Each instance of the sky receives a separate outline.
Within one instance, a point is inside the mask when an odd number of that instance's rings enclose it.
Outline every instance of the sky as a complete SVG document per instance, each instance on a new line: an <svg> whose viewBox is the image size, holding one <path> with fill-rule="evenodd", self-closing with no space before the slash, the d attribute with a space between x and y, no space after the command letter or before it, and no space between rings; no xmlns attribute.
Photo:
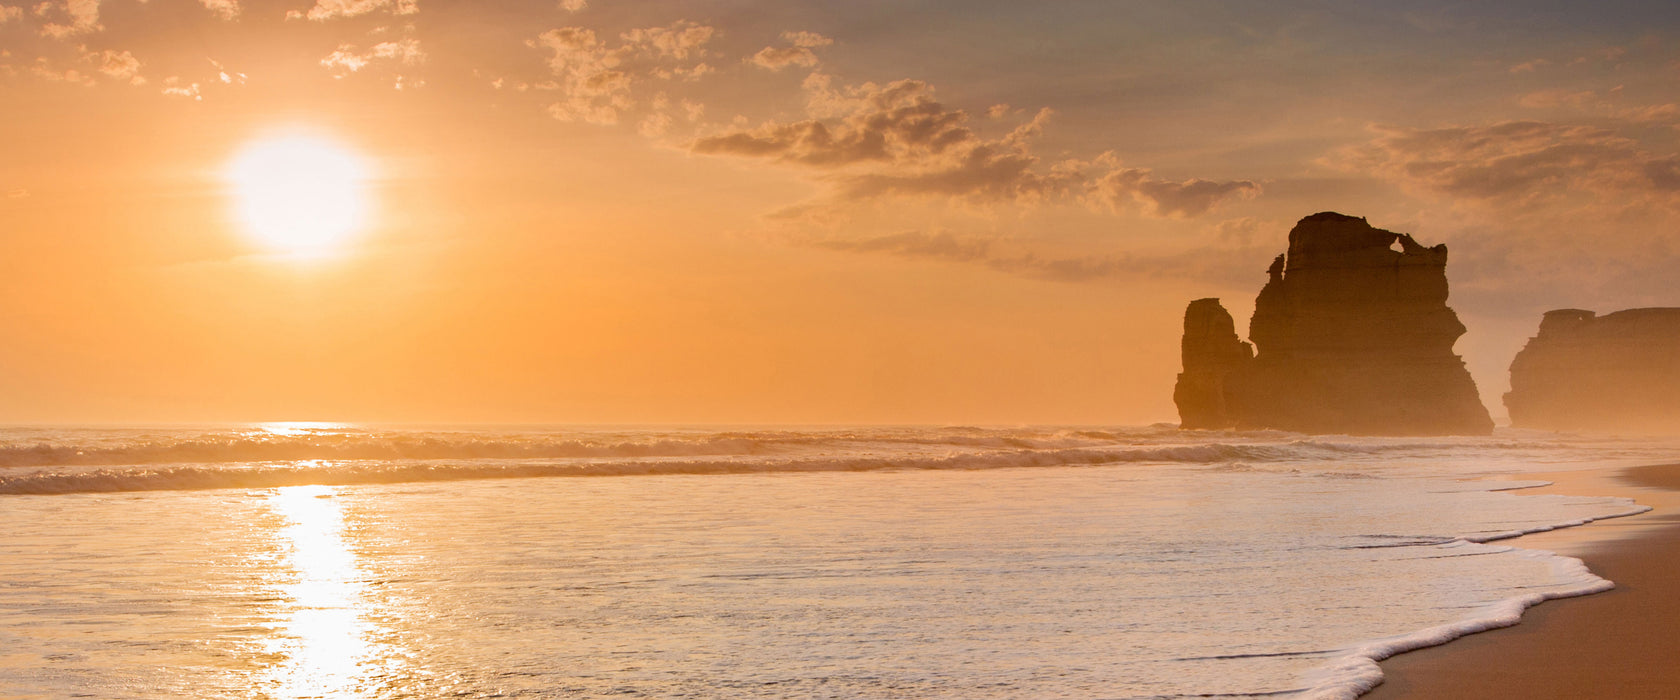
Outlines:
<svg viewBox="0 0 1680 700"><path fill-rule="evenodd" d="M1497 420L1510 360L1549 309L1680 305L1680 6L1653 2L896 2L292 0L0 0L0 423L147 423L312 420L419 423L1171 423L1183 308L1193 298L1220 297L1242 327L1294 220L1336 210L1450 249L1451 303L1470 330L1457 344ZM233 163L256 145L290 138L325 145L360 164L361 223L332 246L302 253L265 243L244 211Z"/></svg>

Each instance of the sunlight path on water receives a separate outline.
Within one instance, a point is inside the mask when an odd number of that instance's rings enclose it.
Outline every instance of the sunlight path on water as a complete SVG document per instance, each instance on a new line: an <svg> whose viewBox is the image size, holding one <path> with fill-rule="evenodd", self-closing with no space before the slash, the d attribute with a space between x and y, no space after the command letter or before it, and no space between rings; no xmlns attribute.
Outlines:
<svg viewBox="0 0 1680 700"><path fill-rule="evenodd" d="M278 489L269 500L270 507L288 523L276 535L282 545L288 547L287 560L296 579L279 586L288 612L279 623L269 651L284 655L288 661L272 670L282 698L342 698L363 697L371 663L378 659L366 611L368 594L358 559L345 539L345 517L332 486L297 486Z"/></svg>

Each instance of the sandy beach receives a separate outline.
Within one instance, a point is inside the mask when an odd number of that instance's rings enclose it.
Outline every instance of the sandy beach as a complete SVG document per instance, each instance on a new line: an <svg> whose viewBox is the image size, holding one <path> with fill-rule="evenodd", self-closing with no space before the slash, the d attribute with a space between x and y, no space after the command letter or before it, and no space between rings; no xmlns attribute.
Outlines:
<svg viewBox="0 0 1680 700"><path fill-rule="evenodd" d="M1471 636L1443 645L1396 656L1382 663L1386 681L1364 697L1370 700L1521 698L1527 700L1551 698L1675 698L1680 689L1680 665L1674 664L1673 642L1680 625L1680 464L1631 468L1621 472L1579 472L1537 475L1555 484L1537 492L1629 496L1655 509L1644 515L1524 537L1514 543L1525 548L1548 549L1584 559L1592 571L1615 582L1616 589L1597 595L1544 603L1526 612L1518 625Z"/></svg>

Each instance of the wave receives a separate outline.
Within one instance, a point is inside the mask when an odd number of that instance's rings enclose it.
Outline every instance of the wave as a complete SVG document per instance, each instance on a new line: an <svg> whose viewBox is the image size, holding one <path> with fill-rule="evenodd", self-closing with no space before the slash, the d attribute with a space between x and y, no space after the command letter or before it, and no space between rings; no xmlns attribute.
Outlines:
<svg viewBox="0 0 1680 700"><path fill-rule="evenodd" d="M715 431L684 429L596 429L561 432L372 430L339 426L307 429L111 430L78 429L28 434L16 429L0 441L0 495L380 483L533 477L903 469L972 469L1140 462L1210 465L1223 470L1251 470L1267 464L1347 464L1478 450L1536 449L1534 442L1482 438L1406 439L1312 436L1270 431L1179 431L1173 425L1132 428L1084 428L881 427ZM1327 476L1369 476L1344 469Z"/></svg>
<svg viewBox="0 0 1680 700"><path fill-rule="evenodd" d="M0 477L0 494L57 494L99 492L277 487L312 484L331 485L547 477L905 470L960 470L1137 463L1174 463L1203 464L1284 459L1299 454L1285 446L1215 444L1112 449L1071 448L1065 449L1003 450L936 455L896 455L864 454L778 458L759 457L600 459L557 462L304 460L276 463L248 463L236 466L209 464L180 464L142 468L39 471Z"/></svg>
<svg viewBox="0 0 1680 700"><path fill-rule="evenodd" d="M1182 432L1172 428L1027 430L960 427L813 431L779 430L702 433L591 433L572 436L544 433L306 431L299 434L273 434L261 431L232 431L166 436L61 436L23 443L17 440L0 441L0 467L118 466L372 460L481 460L608 459L746 456L793 456L820 451L876 452L901 448L945 448L965 450L1048 450L1159 446L1165 444L1211 448L1240 444L1259 460L1313 460L1387 456L1398 450L1412 452L1455 451L1471 446L1480 449L1544 449L1549 445L1510 440L1440 441L1347 438L1336 440L1272 432ZM1184 445L1185 438L1211 440L1197 445Z"/></svg>
<svg viewBox="0 0 1680 700"><path fill-rule="evenodd" d="M331 460L500 460L680 457L739 455L775 455L824 448L865 448L885 445L930 446L982 449L1056 449L1091 447L1139 438L1135 435L1096 431L1066 431L1033 434L969 434L979 429L964 429L948 435L928 430L902 434L869 431L807 432L782 431L736 432L613 440L599 437L566 438L552 435L511 435L341 432L274 435L257 432L164 438L151 437L100 443L38 441L32 444L0 444L0 467L57 466L95 466Z"/></svg>

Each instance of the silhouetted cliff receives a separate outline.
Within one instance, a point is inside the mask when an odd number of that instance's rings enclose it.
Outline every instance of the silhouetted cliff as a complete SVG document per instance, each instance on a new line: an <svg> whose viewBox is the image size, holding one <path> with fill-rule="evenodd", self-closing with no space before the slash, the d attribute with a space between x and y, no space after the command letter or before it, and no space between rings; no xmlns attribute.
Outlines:
<svg viewBox="0 0 1680 700"><path fill-rule="evenodd" d="M1646 308L1621 311L1598 317L1591 311L1568 309L1546 312L1538 332L1516 356L1511 366L1512 390L1503 397L1515 426L1547 429L1651 433L1680 433L1680 308Z"/></svg>
<svg viewBox="0 0 1680 700"><path fill-rule="evenodd" d="M1183 352L1184 366L1175 394L1183 428L1268 428L1306 432L1386 435L1487 434L1493 424L1461 359L1451 349L1465 329L1447 303L1446 246L1424 247L1407 235L1373 228L1363 219L1325 211L1302 219L1289 234L1289 251L1272 262L1267 283L1258 296L1249 332L1256 354L1246 357L1247 345L1236 338L1229 315L1214 299L1197 300L1187 309Z"/></svg>

